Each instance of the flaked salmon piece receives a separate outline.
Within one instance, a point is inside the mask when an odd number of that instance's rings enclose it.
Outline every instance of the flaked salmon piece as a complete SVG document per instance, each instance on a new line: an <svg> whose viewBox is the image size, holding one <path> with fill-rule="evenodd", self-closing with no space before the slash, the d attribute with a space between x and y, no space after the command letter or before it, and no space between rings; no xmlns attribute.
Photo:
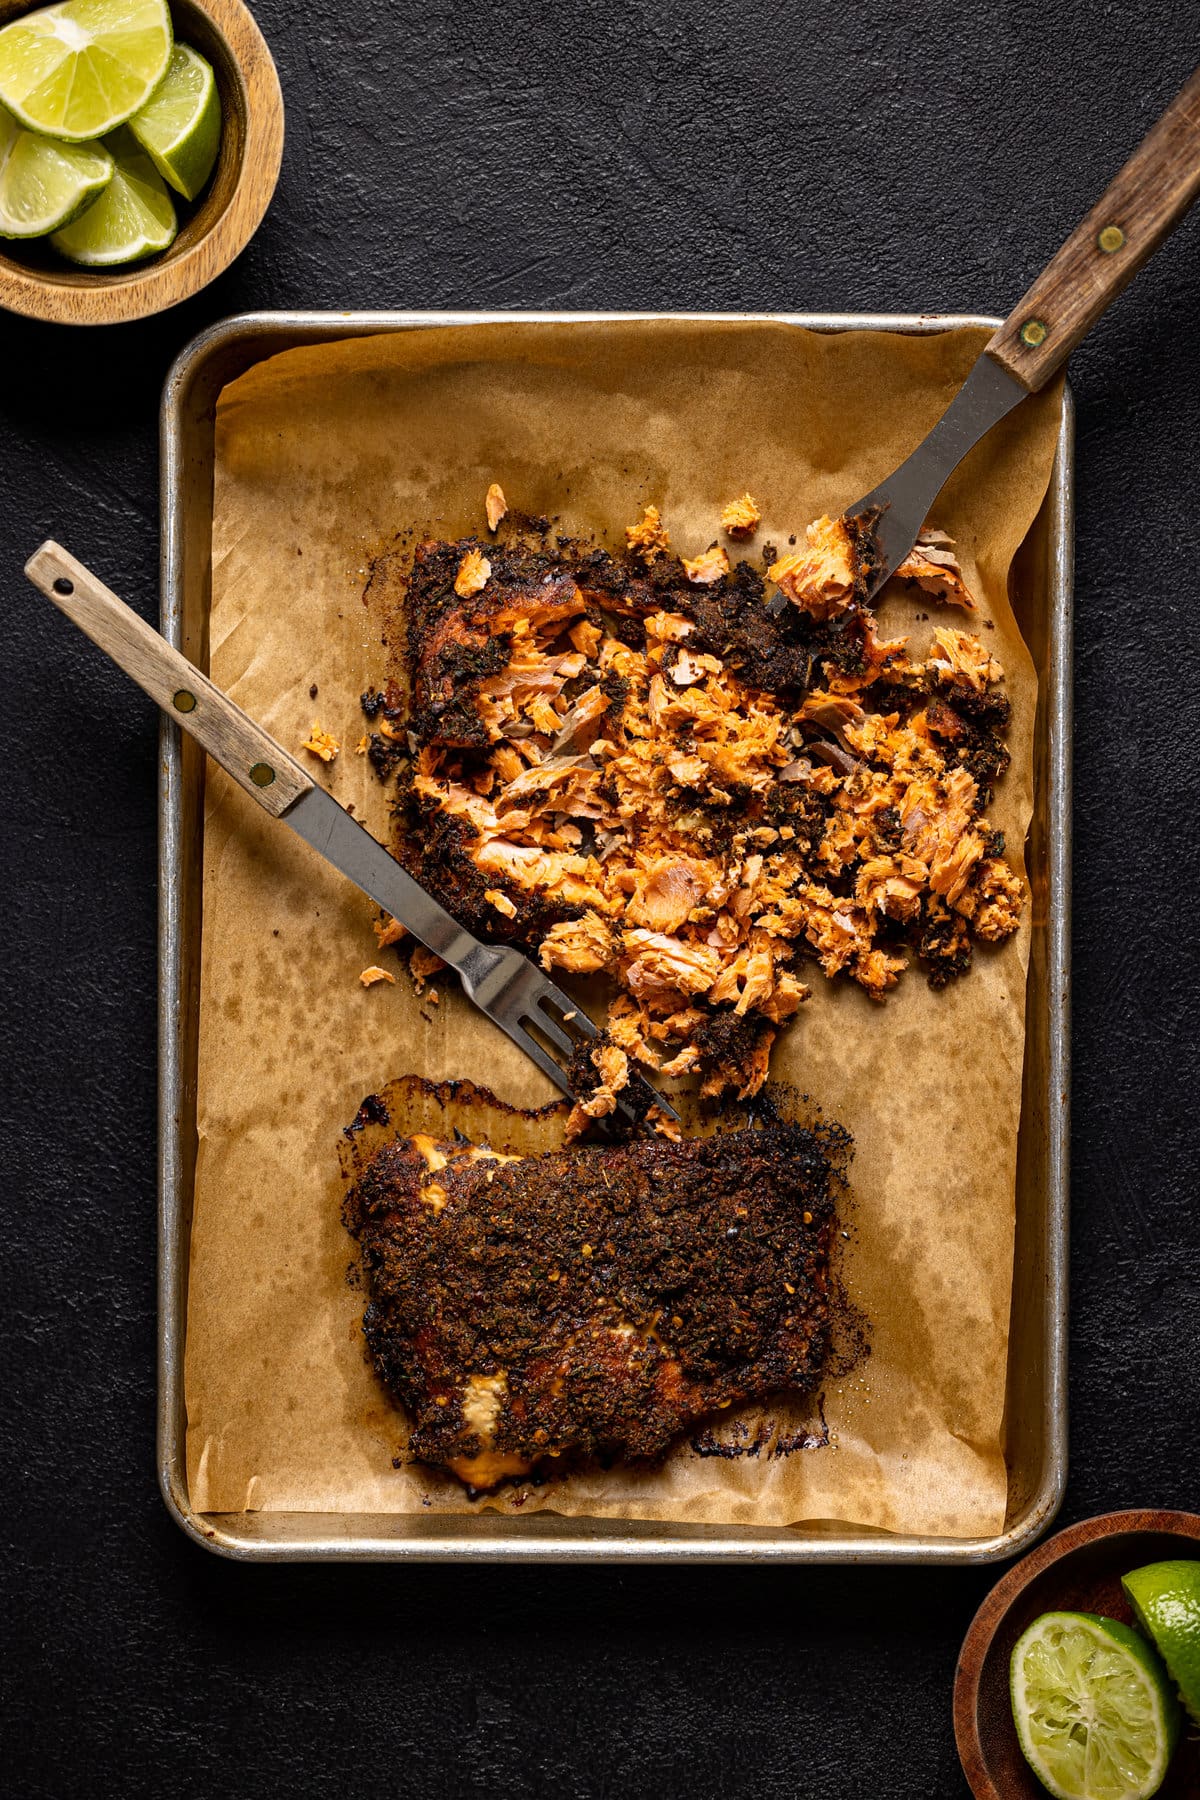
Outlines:
<svg viewBox="0 0 1200 1800"><path fill-rule="evenodd" d="M656 1073L661 1068L661 1057L649 1039L651 1024L645 1009L629 994L618 994L609 1008L607 1031L609 1038L634 1058ZM669 1034L663 1031L663 1042ZM704 1015L696 1014L697 1022Z"/></svg>
<svg viewBox="0 0 1200 1800"><path fill-rule="evenodd" d="M1024 895L1023 884L1015 872L1001 859L993 857L980 860L973 881L955 902L957 910L970 919L977 935L986 941L999 942L1013 934L1019 925Z"/></svg>
<svg viewBox="0 0 1200 1800"><path fill-rule="evenodd" d="M693 559L681 558L682 566L689 581L696 585L713 585L730 573L729 557L723 546L713 545Z"/></svg>
<svg viewBox="0 0 1200 1800"><path fill-rule="evenodd" d="M328 764L336 758L340 750L340 744L334 735L324 730L318 721L314 720L307 737L300 748Z"/></svg>
<svg viewBox="0 0 1200 1800"><path fill-rule="evenodd" d="M454 579L454 590L462 598L467 598L484 590L491 575L491 563L478 549L472 548L464 554Z"/></svg>
<svg viewBox="0 0 1200 1800"><path fill-rule="evenodd" d="M849 968L859 952L867 947L869 940L863 928L866 919L850 903L838 900L828 889L809 882L798 897L805 936L817 953L823 971L829 976Z"/></svg>
<svg viewBox="0 0 1200 1800"><path fill-rule="evenodd" d="M872 858L862 864L857 875L855 891L856 900L868 913L879 912L897 920L906 921L919 917L921 897L929 872L925 864L915 858L901 854L897 856Z"/></svg>
<svg viewBox="0 0 1200 1800"><path fill-rule="evenodd" d="M941 654L928 659L927 666L943 682L964 687L975 693L982 693L991 682L999 680L1004 672L977 638L947 627L936 627L933 636Z"/></svg>
<svg viewBox="0 0 1200 1800"><path fill-rule="evenodd" d="M627 547L647 561L671 548L668 529L663 525L659 509L652 505L645 505L641 519L635 524L624 529Z"/></svg>
<svg viewBox="0 0 1200 1800"><path fill-rule="evenodd" d="M853 601L858 577L858 562L854 543L844 520L824 516L806 527L807 550L783 556L768 569L768 578L777 584L790 601L817 620L825 620L847 610Z"/></svg>
<svg viewBox="0 0 1200 1800"><path fill-rule="evenodd" d="M600 627L585 619L580 619L570 629L568 633L569 640L575 650L584 655L589 663L596 657L603 634Z"/></svg>
<svg viewBox="0 0 1200 1800"><path fill-rule="evenodd" d="M488 487L485 498L485 510L489 531L495 532L508 511L507 501L500 485L493 481Z"/></svg>
<svg viewBox="0 0 1200 1800"><path fill-rule="evenodd" d="M940 844L930 866L929 885L933 892L942 894L949 905L955 905L966 888L975 864L981 859L984 848L983 839L978 831L967 828L954 841Z"/></svg>
<svg viewBox="0 0 1200 1800"><path fill-rule="evenodd" d="M698 1046L688 1044L671 1059L661 1065L661 1074L670 1077L678 1077L690 1073L702 1059L702 1052Z"/></svg>
<svg viewBox="0 0 1200 1800"><path fill-rule="evenodd" d="M623 974L626 983L637 997L673 1000L674 996L706 992L720 972L720 958L709 946L685 941L676 936L644 929L624 931L622 938L625 955Z"/></svg>
<svg viewBox="0 0 1200 1800"><path fill-rule="evenodd" d="M513 900L500 890L490 888L485 890L484 898L493 908L507 918L512 919L517 915L517 907Z"/></svg>
<svg viewBox="0 0 1200 1800"><path fill-rule="evenodd" d="M668 757L665 765L673 778L682 786L695 786L705 778L708 766L702 758L696 755L679 755L672 757Z"/></svg>
<svg viewBox="0 0 1200 1800"><path fill-rule="evenodd" d="M423 992L428 979L445 968L446 964L440 957L423 946L417 944L409 955L409 967L418 995Z"/></svg>
<svg viewBox="0 0 1200 1800"><path fill-rule="evenodd" d="M505 785L497 797L497 807L506 806L540 793L548 792L574 781L582 772L594 777L598 774L590 758L584 754L546 760L524 769L512 780Z"/></svg>
<svg viewBox="0 0 1200 1800"><path fill-rule="evenodd" d="M873 998L881 1000L895 984L907 965L905 957L889 955L876 947L862 951L857 959L853 972L854 978Z"/></svg>
<svg viewBox="0 0 1200 1800"><path fill-rule="evenodd" d="M796 1012L802 1004L811 997L811 990L790 969L776 970L773 990L759 1004L757 1010L776 1024L782 1024Z"/></svg>
<svg viewBox="0 0 1200 1800"><path fill-rule="evenodd" d="M503 784L514 782L523 772L525 765L515 749L507 744L500 744L491 754L491 766Z"/></svg>
<svg viewBox="0 0 1200 1800"><path fill-rule="evenodd" d="M373 922L373 930L377 940L377 948L381 949L401 941L407 934L407 928L390 916L385 916L381 919Z"/></svg>
<svg viewBox="0 0 1200 1800"><path fill-rule="evenodd" d="M713 1004L732 1004L736 1016L744 1016L751 1007L758 1008L774 989L774 959L770 937L760 936L738 953L726 966L708 991L706 998Z"/></svg>
<svg viewBox="0 0 1200 1800"><path fill-rule="evenodd" d="M749 492L745 492L742 496L727 503L721 511L721 525L725 532L733 538L743 539L752 535L761 521L762 516L759 507Z"/></svg>
<svg viewBox="0 0 1200 1800"><path fill-rule="evenodd" d="M543 938L539 952L539 960L546 971L556 967L574 973L590 973L606 968L615 959L616 947L611 930L597 912L589 909L582 917L556 923Z"/></svg>
<svg viewBox="0 0 1200 1800"><path fill-rule="evenodd" d="M936 775L921 776L909 782L900 801L899 814L904 844L911 855L932 866L939 852L951 847L967 828L974 814L978 790L974 779L967 770L960 767L952 770L941 780Z"/></svg>
<svg viewBox="0 0 1200 1800"><path fill-rule="evenodd" d="M711 879L711 868L689 857L661 858L654 862L648 874L636 886L625 914L632 923L662 933L673 933L684 924L692 910L701 900Z"/></svg>
<svg viewBox="0 0 1200 1800"><path fill-rule="evenodd" d="M914 581L934 599L975 611L976 602L966 586L958 560L953 551L954 540L937 528L926 528L919 535L911 551L894 572L894 578Z"/></svg>
<svg viewBox="0 0 1200 1800"><path fill-rule="evenodd" d="M693 622L681 614L665 610L661 610L649 615L644 622L649 655L653 658L655 645L659 647L686 639L694 630Z"/></svg>
<svg viewBox="0 0 1200 1800"><path fill-rule="evenodd" d="M724 666L719 659L709 654L695 654L684 648L680 652L670 671L671 681L678 687L685 687L696 684L706 675L721 675Z"/></svg>
<svg viewBox="0 0 1200 1800"><path fill-rule="evenodd" d="M613 1043L600 1043L590 1052L590 1060L599 1073L600 1081L587 1098L578 1102L579 1109L589 1118L596 1119L607 1116L616 1110L618 1094L628 1085L630 1076L628 1057L623 1049Z"/></svg>

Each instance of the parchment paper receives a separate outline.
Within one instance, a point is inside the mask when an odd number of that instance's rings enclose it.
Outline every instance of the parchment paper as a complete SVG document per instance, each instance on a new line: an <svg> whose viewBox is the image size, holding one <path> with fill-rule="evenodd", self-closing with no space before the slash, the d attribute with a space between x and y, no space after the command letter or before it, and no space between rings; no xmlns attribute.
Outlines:
<svg viewBox="0 0 1200 1800"><path fill-rule="evenodd" d="M342 755L319 777L384 836L384 794L354 747L364 728L356 697L386 671L379 619L363 592L398 533L479 533L487 483L499 480L512 506L561 518L563 529L620 536L646 500L660 505L678 550L693 556L715 538L721 504L748 487L766 515L749 556L873 487L927 432L967 373L985 335L814 334L780 324L668 321L490 325L400 333L290 351L257 366L223 392L218 412L211 643L213 677L289 747L298 747L315 717L342 741ZM340 1222L339 1135L363 1097L401 1073L474 1077L515 1103L549 1099L546 1081L442 978L439 1006L421 1005L407 979L363 990L358 972L377 959L369 903L210 765L205 836L197 1166L186 1349L189 1485L197 1510L460 1511L473 1506L454 1482L413 1465L391 1466L406 1431L366 1364L359 1327L364 1296L346 1281L353 1250ZM870 1359L825 1391L830 1444L780 1457L704 1459L684 1445L654 1474L616 1470L503 1493L489 1505L650 1519L775 1524L817 1519L958 1537L1000 1530L1007 1493L1002 1446L1029 913L1020 934L938 995L914 965L884 1006L812 972L813 997L776 1044L772 1067L854 1132L853 1210L843 1276L873 1328ZM906 609L920 650L931 628L918 613L979 631L1007 670L1013 762L989 815L1019 850L1030 815L1036 678L1006 598L1007 569L1046 491L1061 407L1058 388L1019 407L972 455L938 500L933 521L952 533L982 612L975 623L919 601Z"/></svg>

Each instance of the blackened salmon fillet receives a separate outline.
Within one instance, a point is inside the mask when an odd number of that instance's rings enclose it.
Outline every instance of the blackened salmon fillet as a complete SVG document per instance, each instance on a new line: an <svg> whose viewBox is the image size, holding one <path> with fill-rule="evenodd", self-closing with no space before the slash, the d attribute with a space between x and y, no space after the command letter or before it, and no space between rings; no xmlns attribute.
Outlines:
<svg viewBox="0 0 1200 1800"><path fill-rule="evenodd" d="M836 1128L774 1122L692 1139L581 1147L523 1158L506 1157L481 1146L413 1134L379 1149L346 1196L345 1223L360 1244L371 1295L363 1326L375 1367L390 1393L411 1416L410 1453L483 1491L520 1476L621 1457L653 1461L699 1419L739 1402L816 1385L827 1357L830 1332L830 1246L845 1138Z"/></svg>

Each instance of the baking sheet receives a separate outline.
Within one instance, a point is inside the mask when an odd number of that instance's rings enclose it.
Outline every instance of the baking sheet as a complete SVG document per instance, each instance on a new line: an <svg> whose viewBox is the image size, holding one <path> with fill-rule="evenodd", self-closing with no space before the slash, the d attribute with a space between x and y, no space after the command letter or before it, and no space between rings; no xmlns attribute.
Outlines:
<svg viewBox="0 0 1200 1800"><path fill-rule="evenodd" d="M924 434L965 374L985 334L819 336L772 324L613 321L425 331L285 353L227 389L218 417L211 664L215 678L289 743L299 743L315 715L347 743L329 785L381 831L380 792L349 750L361 729L355 696L379 674L378 621L361 600L373 563L401 526L455 533L478 528L486 483L499 478L513 503L616 534L648 498L661 505L685 554L711 541L720 504L748 485L765 507L764 538L777 541L871 485ZM199 1133L187 1344L189 1490L196 1510L429 1511L469 1507L458 1489L423 1470L390 1467L404 1432L361 1359L361 1295L345 1285L350 1248L338 1222L337 1129L365 1094L405 1068L486 1079L511 1099L546 1095L518 1053L445 988L428 1025L406 985L362 991L356 975L374 957L369 905L211 771L205 851ZM499 1506L628 1517L776 1524L816 1518L947 1536L984 1536L1003 1525L1006 1488L1001 1446L1027 930L945 995L933 995L913 972L884 1008L823 982L777 1049L775 1065L856 1132L854 1232L845 1272L875 1328L872 1359L825 1397L832 1444L784 1458L707 1462L684 1448L653 1476L615 1472L501 1497ZM991 815L1018 844L1029 814L1034 677L1004 597L1007 566L1046 489L1060 409L1053 393L1004 422L946 489L934 517L956 536L1010 683L1014 764Z"/></svg>

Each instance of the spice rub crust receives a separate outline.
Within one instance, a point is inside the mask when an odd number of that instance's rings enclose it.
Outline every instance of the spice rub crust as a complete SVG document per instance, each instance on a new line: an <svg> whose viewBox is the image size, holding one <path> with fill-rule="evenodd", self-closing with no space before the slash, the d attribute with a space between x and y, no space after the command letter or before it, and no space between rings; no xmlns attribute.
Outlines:
<svg viewBox="0 0 1200 1800"><path fill-rule="evenodd" d="M561 1469L593 1458L655 1460L696 1420L736 1402L815 1385L827 1355L830 1328L829 1243L847 1139L839 1130L776 1122L676 1144L658 1140L508 1159L469 1143L405 1136L377 1152L347 1196L344 1222L361 1244L371 1297L363 1327L378 1374L412 1418L411 1453L481 1490L536 1470Z"/></svg>

